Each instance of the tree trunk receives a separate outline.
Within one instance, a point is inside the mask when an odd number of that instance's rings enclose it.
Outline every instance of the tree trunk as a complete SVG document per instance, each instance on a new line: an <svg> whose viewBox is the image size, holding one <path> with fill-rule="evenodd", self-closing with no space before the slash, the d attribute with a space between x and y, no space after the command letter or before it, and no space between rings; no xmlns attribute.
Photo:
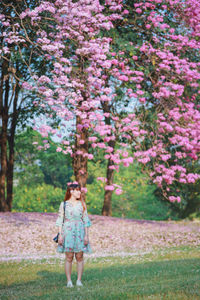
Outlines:
<svg viewBox="0 0 200 300"><path fill-rule="evenodd" d="M112 214L112 191L105 191L104 196L104 201L102 209L102 215L105 216L111 216ZM112 185L114 182L114 172L116 172L112 169L109 169L109 166L113 165L113 161L110 159L109 158L107 165L107 176L106 174L107 181L106 185ZM104 113L110 113L111 109L107 102L102 102L102 106ZM113 148L113 152L114 154L115 143L116 145L116 140L112 140L108 142L108 146ZM111 120L110 117L106 117L105 120L106 125L110 125L111 124Z"/></svg>
<svg viewBox="0 0 200 300"><path fill-rule="evenodd" d="M7 72L9 66L9 62L7 60L3 60L2 65L1 75L0 94L0 111L2 124L1 131L1 162L0 183L0 211L9 211L9 207L6 202L6 193L5 195L6 190L5 186L6 182L7 162L7 137L8 115L8 108L9 86L9 76Z"/></svg>
<svg viewBox="0 0 200 300"><path fill-rule="evenodd" d="M88 153L88 129L83 127L82 129L82 120L78 115L76 118L76 131L75 146L73 156L73 165L74 173L76 180L80 185L82 187L86 187L87 179L88 175L87 166L88 159L86 155L83 154ZM75 152L80 151L83 153L79 155ZM80 140L84 140L84 144L80 144ZM83 193L83 200L85 200L85 193Z"/></svg>
<svg viewBox="0 0 200 300"><path fill-rule="evenodd" d="M9 143L9 157L7 165L7 197L6 201L10 211L11 211L12 206L13 194L13 178L14 160L14 141L13 141Z"/></svg>
<svg viewBox="0 0 200 300"><path fill-rule="evenodd" d="M1 142L1 163L0 182L0 211L2 211L4 212L9 210L9 208L6 202L6 198L5 191L6 191L5 186L6 180L7 162L7 117L5 113L3 113L2 119L2 123Z"/></svg>
<svg viewBox="0 0 200 300"><path fill-rule="evenodd" d="M9 139L8 138L9 144L9 158L7 164L7 203L9 207L10 211L12 207L13 195L13 180L14 160L14 148L15 144L14 143L15 137L15 133L17 122L18 115L17 108L17 103L20 89L17 81L16 85L15 96L13 103L13 112L12 121Z"/></svg>
<svg viewBox="0 0 200 300"><path fill-rule="evenodd" d="M112 214L112 195L113 191L106 190L104 194L104 202L102 210L102 215L105 216L111 216ZM110 159L109 158L107 165L107 176L106 174L107 181L106 185L112 185L114 182L114 170L109 168L109 166L113 165L113 161ZM108 145L114 149L115 145L115 141L112 141L108 142Z"/></svg>

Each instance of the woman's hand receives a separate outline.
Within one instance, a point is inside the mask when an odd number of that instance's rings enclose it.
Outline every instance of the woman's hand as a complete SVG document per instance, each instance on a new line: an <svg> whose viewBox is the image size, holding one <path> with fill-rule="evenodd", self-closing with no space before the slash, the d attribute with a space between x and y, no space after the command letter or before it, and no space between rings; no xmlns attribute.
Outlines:
<svg viewBox="0 0 200 300"><path fill-rule="evenodd" d="M60 233L58 239L58 244L61 245L63 244L63 239Z"/></svg>
<svg viewBox="0 0 200 300"><path fill-rule="evenodd" d="M85 236L84 239L84 245L87 245L89 243L89 239L88 236Z"/></svg>

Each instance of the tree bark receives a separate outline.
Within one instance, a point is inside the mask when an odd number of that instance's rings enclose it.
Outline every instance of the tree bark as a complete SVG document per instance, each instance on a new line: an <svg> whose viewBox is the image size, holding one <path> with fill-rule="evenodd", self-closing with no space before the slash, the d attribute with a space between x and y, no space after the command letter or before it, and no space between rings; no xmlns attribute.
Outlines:
<svg viewBox="0 0 200 300"><path fill-rule="evenodd" d="M88 172L87 167L88 157L83 154L88 153L88 129L84 127L82 127L83 125L82 120L78 115L76 118L76 134L74 151L73 156L73 165L74 173L76 180L80 185L82 187L86 187L87 180L88 176ZM79 155L75 152L80 151L83 153ZM82 194L83 200L85 200L85 193ZM84 144L80 144L80 140L84 140Z"/></svg>
<svg viewBox="0 0 200 300"><path fill-rule="evenodd" d="M10 212L12 208L13 194L13 179L14 161L14 139L12 139L9 143L9 158L7 164L7 197L6 201L9 209Z"/></svg>
<svg viewBox="0 0 200 300"><path fill-rule="evenodd" d="M7 164L7 203L10 211L11 211L13 198L13 181L14 161L14 150L15 142L14 144L15 137L15 133L17 122L18 115L17 108L17 103L20 89L17 81L16 86L15 95L13 103L13 109L12 122L10 131L10 135L8 139L9 149L9 156Z"/></svg>
<svg viewBox="0 0 200 300"><path fill-rule="evenodd" d="M9 210L8 206L6 202L6 197L5 193L6 189L5 187L6 179L7 161L7 120L6 113L3 112L2 120L2 124L1 143L1 164L0 183L0 211L4 211L4 212Z"/></svg>
<svg viewBox="0 0 200 300"><path fill-rule="evenodd" d="M112 193L114 192L106 190L104 194L104 201L102 209L102 215L105 216L111 216L112 214ZM109 168L109 166L113 165L113 161L110 159L108 159L106 176L107 180L107 185L112 185L114 182L114 170ZM107 102L102 102L102 106L104 113L110 113L111 109ZM116 140L112 140L108 142L108 146L113 148L113 152L114 154L115 143L116 145ZM105 119L105 123L108 125L112 124L111 123L111 121L110 117L106 117Z"/></svg>
<svg viewBox="0 0 200 300"><path fill-rule="evenodd" d="M113 191L106 190L104 194L104 202L102 210L102 215L105 216L112 216L112 195ZM112 185L114 182L114 170L109 168L109 166L113 165L113 161L110 159L109 158L107 165L107 175L106 173L107 183L105 184L110 185ZM108 145L114 149L115 145L115 141L112 141L108 142Z"/></svg>
<svg viewBox="0 0 200 300"><path fill-rule="evenodd" d="M1 162L0 183L0 211L9 211L9 208L6 202L6 193L5 195L6 189L5 185L6 183L7 161L7 137L8 115L8 108L9 86L9 77L7 73L9 63L7 60L3 60L2 65L1 77L0 92L0 110L2 126L1 127Z"/></svg>

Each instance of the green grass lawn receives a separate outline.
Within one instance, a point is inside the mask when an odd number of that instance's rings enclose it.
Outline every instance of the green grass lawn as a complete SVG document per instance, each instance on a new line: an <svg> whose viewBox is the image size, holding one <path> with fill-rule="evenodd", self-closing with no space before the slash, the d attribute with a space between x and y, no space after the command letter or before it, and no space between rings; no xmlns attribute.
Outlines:
<svg viewBox="0 0 200 300"><path fill-rule="evenodd" d="M10 300L17 299L21 300L28 299L54 300L68 299L72 300L77 299L81 299L92 300L97 299L101 300L134 299L167 299L174 300L178 299L182 300L187 299L200 299L200 248L190 248L186 247L178 248L173 248L149 254L138 256L94 258L88 258L85 262L84 271L82 279L83 287L66 288L66 279L64 271L64 262L57 259L15 262L10 262L0 263L0 300L8 299ZM72 274L72 279L74 286L77 277L76 268L76 262L74 258Z"/></svg>

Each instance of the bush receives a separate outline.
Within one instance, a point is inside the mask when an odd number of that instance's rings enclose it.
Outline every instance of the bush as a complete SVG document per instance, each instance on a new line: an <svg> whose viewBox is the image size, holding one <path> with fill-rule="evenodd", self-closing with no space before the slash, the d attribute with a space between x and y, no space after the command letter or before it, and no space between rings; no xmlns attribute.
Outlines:
<svg viewBox="0 0 200 300"><path fill-rule="evenodd" d="M12 211L15 212L50 212L57 212L58 209L61 201L63 201L65 195L65 191L60 188L55 188L51 185L48 185L44 183L41 184L33 187L21 186L14 187L14 192L13 207Z"/></svg>
<svg viewBox="0 0 200 300"><path fill-rule="evenodd" d="M123 192L120 196L113 193L112 198L112 216L116 217L120 217L140 219L158 220L177 219L170 207L168 202L160 200L155 194L156 186L149 183L149 178L142 173L140 168L136 163L128 168L122 167L119 173L115 173L115 183L123 186ZM32 186L18 185L14 190L13 211L28 212L57 212L60 202L64 200L65 191L60 188L54 188L53 186L42 183L43 184ZM86 201L89 214L94 214L101 215L104 198L104 184L96 179L99 176L104 176L105 167L100 161L95 163L89 162L88 166L89 168L89 174L87 187L88 191L86 197Z"/></svg>

